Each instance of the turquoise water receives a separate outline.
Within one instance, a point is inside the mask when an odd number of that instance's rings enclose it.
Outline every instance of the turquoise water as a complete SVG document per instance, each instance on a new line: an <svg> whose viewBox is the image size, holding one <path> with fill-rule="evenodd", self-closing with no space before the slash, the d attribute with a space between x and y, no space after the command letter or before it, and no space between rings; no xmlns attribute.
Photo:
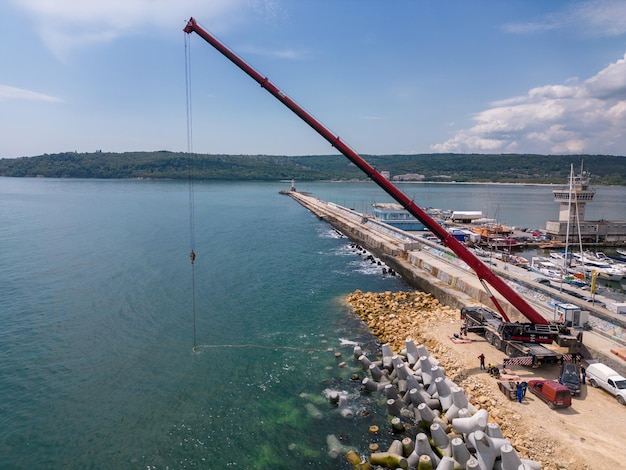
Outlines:
<svg viewBox="0 0 626 470"><path fill-rule="evenodd" d="M341 346L341 338L356 341L373 351L376 343L342 301L353 290L374 291L407 289L401 280L387 276L359 256L323 222L289 198L277 194L288 183L194 183L194 244L197 255L193 277L189 259L190 241L189 186L184 182L22 179L0 178L0 469L99 468L239 468L243 469L348 468L344 462L327 456L326 435L335 433L344 443L364 453L371 439L366 430L373 423L385 428L384 398L360 394L351 374L361 372L350 359L352 346ZM510 223L537 227L558 214L545 187L457 185L407 185L402 188L424 206L480 211L479 200L499 201L499 211L519 219ZM350 207L385 200L386 196L372 184L308 183L297 188ZM347 391L356 413L353 419L342 418L322 397L328 387ZM605 218L624 218L625 188L606 188ZM522 196L535 202L525 211L514 210ZM454 205L454 191L463 205ZM380 436L382 445L391 436ZM345 359L349 367L337 367Z"/></svg>

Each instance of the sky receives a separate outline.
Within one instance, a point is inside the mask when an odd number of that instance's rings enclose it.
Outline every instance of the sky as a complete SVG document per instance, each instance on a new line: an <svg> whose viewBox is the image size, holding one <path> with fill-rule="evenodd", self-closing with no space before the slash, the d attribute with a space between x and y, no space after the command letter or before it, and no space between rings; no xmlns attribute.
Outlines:
<svg viewBox="0 0 626 470"><path fill-rule="evenodd" d="M479 0L396 0L0 0L0 159L66 152L190 151L211 154L328 155L338 151L195 33L186 35L182 30L191 17L360 154L483 153L592 154L626 155L626 1L622 0Z"/></svg>

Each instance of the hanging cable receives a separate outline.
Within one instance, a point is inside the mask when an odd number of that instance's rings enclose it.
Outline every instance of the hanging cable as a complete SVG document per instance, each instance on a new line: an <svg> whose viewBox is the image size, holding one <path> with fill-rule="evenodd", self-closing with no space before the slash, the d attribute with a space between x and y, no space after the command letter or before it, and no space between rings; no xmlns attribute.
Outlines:
<svg viewBox="0 0 626 470"><path fill-rule="evenodd" d="M196 312L195 289L195 261L196 257L195 248L195 217L194 198L193 149L191 91L191 60L189 35L185 33L185 70L186 92L186 115L187 137L188 170L189 192L189 227L190 249L190 255L192 279L192 306L193 328L193 346L196 347Z"/></svg>

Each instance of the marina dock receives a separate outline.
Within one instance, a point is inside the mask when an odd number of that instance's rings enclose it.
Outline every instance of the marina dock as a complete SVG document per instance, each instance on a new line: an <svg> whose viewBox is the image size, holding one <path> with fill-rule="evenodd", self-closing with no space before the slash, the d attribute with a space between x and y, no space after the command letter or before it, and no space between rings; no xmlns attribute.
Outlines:
<svg viewBox="0 0 626 470"><path fill-rule="evenodd" d="M409 285L418 290L430 293L442 303L453 308L459 308L480 303L491 308L495 307L473 270L448 249L436 241L415 235L389 226L366 215L345 207L291 190L288 195L355 243L363 247L400 275ZM596 358L626 374L626 362L615 355L612 351L623 349L626 345L626 318L601 307L593 305L581 299L534 281L536 274L499 260L490 260L491 268L497 275L511 283L519 293L545 318L551 321L556 319L552 304L559 302L576 305L589 312L590 316L600 326L584 333L584 356ZM509 302L496 292L492 292L512 321L526 321Z"/></svg>

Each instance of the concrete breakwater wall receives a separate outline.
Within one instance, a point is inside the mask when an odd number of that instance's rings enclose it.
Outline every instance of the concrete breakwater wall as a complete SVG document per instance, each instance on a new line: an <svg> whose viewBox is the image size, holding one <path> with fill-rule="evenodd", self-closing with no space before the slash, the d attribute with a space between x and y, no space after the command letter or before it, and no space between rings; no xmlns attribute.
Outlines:
<svg viewBox="0 0 626 470"><path fill-rule="evenodd" d="M291 191L291 196L302 205L322 219L326 221L353 241L361 245L402 276L408 284L417 289L431 293L443 303L457 309L469 304L479 303L495 308L489 296L475 275L474 271L448 249L437 243L421 237L398 230L344 207ZM544 304L547 312L552 314L553 304L557 302L579 305L583 310L588 310L593 317L590 321L598 320L598 332L624 344L622 337L626 328L626 318L609 312L559 290L538 283L533 280L537 275L501 263L500 266L489 267L500 277L512 281L521 295L535 299L534 303L538 306ZM526 321L509 302L498 293L491 290L511 320Z"/></svg>
<svg viewBox="0 0 626 470"><path fill-rule="evenodd" d="M363 246L378 257L388 266L400 274L407 283L416 289L433 294L440 302L453 308L458 308L478 302L493 307L491 300L471 271L466 265L458 260L461 272L454 272L442 259L447 255L435 244L426 240L418 241L399 230L394 230L365 217L359 213L335 204L291 191L290 196L313 213L330 224L353 241ZM513 319L518 315L516 310L503 298L496 293L498 300Z"/></svg>

